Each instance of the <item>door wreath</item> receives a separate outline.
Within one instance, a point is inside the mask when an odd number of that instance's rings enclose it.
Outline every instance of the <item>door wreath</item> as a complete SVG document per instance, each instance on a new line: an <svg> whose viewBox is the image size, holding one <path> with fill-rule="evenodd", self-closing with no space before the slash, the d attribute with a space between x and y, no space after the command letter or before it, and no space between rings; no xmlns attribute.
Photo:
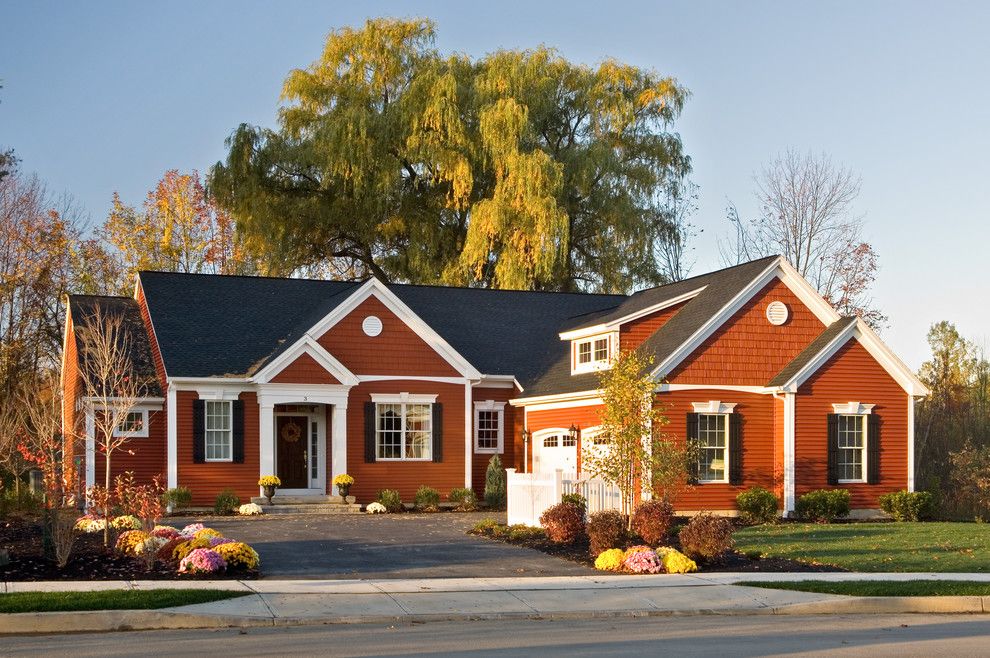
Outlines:
<svg viewBox="0 0 990 658"><path fill-rule="evenodd" d="M280 434L282 439L289 443L295 443L300 439L302 431L299 425L293 421L283 425Z"/></svg>

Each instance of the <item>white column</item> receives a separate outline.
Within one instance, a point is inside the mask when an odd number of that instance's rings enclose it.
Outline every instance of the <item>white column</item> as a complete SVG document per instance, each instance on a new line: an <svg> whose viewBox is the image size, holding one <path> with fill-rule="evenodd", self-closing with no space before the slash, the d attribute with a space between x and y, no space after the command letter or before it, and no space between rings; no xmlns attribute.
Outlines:
<svg viewBox="0 0 990 658"><path fill-rule="evenodd" d="M465 404L464 409L465 419L464 421L465 433L464 445L465 453L464 461L465 465L465 488L472 489L473 453L473 420L472 387L469 381L465 384Z"/></svg>
<svg viewBox="0 0 990 658"><path fill-rule="evenodd" d="M274 426L274 405L262 399L259 403L259 447L260 465L259 476L275 475L275 449Z"/></svg>
<svg viewBox="0 0 990 658"><path fill-rule="evenodd" d="M912 395L908 395L907 408L907 490L911 492L915 491L915 404L916 400Z"/></svg>
<svg viewBox="0 0 990 658"><path fill-rule="evenodd" d="M167 393L166 406L167 457L167 484L168 488L174 488L178 486L177 432L177 394L173 385L169 385Z"/></svg>
<svg viewBox="0 0 990 658"><path fill-rule="evenodd" d="M784 393L784 426L783 449L784 463L783 467L784 483L784 516L787 517L795 508L795 429L796 401L794 393Z"/></svg>
<svg viewBox="0 0 990 658"><path fill-rule="evenodd" d="M338 403L333 406L331 439L332 443L331 456L331 473L332 479L339 475L347 472L347 405ZM333 486L332 491L333 495L340 495L337 487Z"/></svg>
<svg viewBox="0 0 990 658"><path fill-rule="evenodd" d="M87 490L96 484L96 460L95 437L95 424L94 411L91 407L87 407L85 418L85 449L86 471L86 486Z"/></svg>

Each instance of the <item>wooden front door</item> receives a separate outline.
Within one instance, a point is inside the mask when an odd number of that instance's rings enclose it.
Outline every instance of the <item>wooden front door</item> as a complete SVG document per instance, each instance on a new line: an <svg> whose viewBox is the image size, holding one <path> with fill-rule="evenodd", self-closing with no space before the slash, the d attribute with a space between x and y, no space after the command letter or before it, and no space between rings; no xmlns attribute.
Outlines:
<svg viewBox="0 0 990 658"><path fill-rule="evenodd" d="M307 436L308 418L304 416L279 416L276 420L277 468L282 488L298 489L309 488L307 473Z"/></svg>

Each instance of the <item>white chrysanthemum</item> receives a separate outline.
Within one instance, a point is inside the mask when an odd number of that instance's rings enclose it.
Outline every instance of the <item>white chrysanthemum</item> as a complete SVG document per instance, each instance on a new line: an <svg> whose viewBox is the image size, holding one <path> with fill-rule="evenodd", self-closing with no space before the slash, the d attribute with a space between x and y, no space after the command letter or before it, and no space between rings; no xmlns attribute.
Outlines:
<svg viewBox="0 0 990 658"><path fill-rule="evenodd" d="M260 515L264 513L262 508L260 505L253 503L246 503L248 504L241 505L238 510L239 514L244 515Z"/></svg>
<svg viewBox="0 0 990 658"><path fill-rule="evenodd" d="M152 536L137 543L134 549L135 555L141 555L149 553L157 553L157 551L169 541L163 537Z"/></svg>
<svg viewBox="0 0 990 658"><path fill-rule="evenodd" d="M373 502L368 505L366 509L367 513L372 514L379 514L387 512L387 508L382 504L377 502Z"/></svg>

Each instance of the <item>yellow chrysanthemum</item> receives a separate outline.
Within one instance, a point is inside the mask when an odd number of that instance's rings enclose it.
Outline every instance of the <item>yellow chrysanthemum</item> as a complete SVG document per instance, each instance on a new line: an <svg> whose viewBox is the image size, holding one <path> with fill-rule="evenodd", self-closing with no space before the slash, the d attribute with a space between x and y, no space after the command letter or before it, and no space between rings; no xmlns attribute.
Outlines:
<svg viewBox="0 0 990 658"><path fill-rule="evenodd" d="M596 559L594 565L596 569L611 571L621 571L623 567L623 563L625 558L625 551L621 549L610 549L601 553Z"/></svg>
<svg viewBox="0 0 990 658"><path fill-rule="evenodd" d="M246 544L241 542L232 542L214 546L213 550L223 557L229 568L237 568L256 569L260 563L260 558L257 552L253 548Z"/></svg>
<svg viewBox="0 0 990 658"><path fill-rule="evenodd" d="M199 548L211 548L209 539L203 538L197 538L180 543L173 549L173 560L180 561L183 559L192 551Z"/></svg>
<svg viewBox="0 0 990 658"><path fill-rule="evenodd" d="M669 547L659 547L655 550L662 561L664 568L667 573L675 574L697 572L697 563L676 549Z"/></svg>
<svg viewBox="0 0 990 658"><path fill-rule="evenodd" d="M194 533L194 539L204 539L208 540L212 538L221 538L223 535L218 531L214 529L210 528L204 528Z"/></svg>

